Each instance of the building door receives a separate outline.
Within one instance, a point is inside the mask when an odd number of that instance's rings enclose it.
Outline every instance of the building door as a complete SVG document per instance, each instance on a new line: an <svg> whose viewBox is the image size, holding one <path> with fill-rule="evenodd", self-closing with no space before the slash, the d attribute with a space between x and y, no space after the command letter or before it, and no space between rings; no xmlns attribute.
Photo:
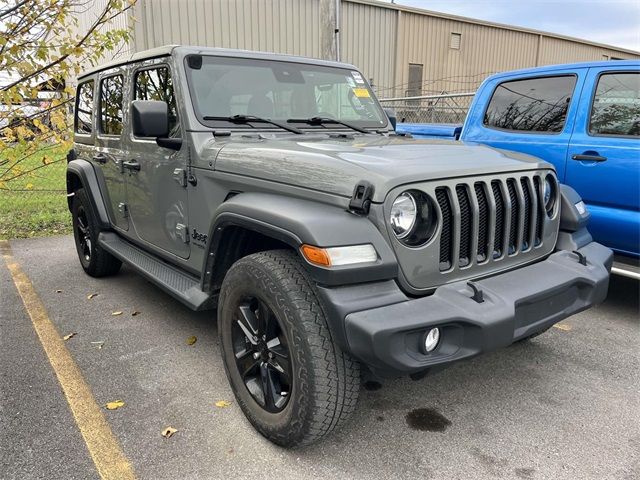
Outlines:
<svg viewBox="0 0 640 480"><path fill-rule="evenodd" d="M134 234L138 239L166 252L187 259L190 252L189 245L186 170L188 157L185 149L177 151L157 146L155 138L137 138L132 133L129 137L129 160L135 167L127 170L127 198ZM168 105L170 129L170 137L182 137L170 66L162 61L154 61L134 70L132 78L132 100L150 100L165 101Z"/></svg>

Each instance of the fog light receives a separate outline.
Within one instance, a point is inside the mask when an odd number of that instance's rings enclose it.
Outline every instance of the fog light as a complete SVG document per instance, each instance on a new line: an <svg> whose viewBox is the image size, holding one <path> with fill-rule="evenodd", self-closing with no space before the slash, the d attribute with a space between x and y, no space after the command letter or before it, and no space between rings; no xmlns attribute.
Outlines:
<svg viewBox="0 0 640 480"><path fill-rule="evenodd" d="M439 342L440 336L440 331L437 327L429 330L425 336L424 339L423 345L425 353L428 353L434 350L437 346Z"/></svg>

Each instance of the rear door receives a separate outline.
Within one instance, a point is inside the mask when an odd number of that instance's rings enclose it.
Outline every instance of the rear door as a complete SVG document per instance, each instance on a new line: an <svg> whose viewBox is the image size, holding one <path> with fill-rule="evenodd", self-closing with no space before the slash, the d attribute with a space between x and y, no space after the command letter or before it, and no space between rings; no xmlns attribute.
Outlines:
<svg viewBox="0 0 640 480"><path fill-rule="evenodd" d="M154 138L143 138L134 136L131 128L128 128L129 164L135 165L135 169L127 168L127 197L135 236L140 240L165 252L184 258L189 258L188 212L187 199L187 165L188 155L186 146L179 151L158 146ZM170 137L183 138L182 128L178 116L177 104L171 68L165 59L157 59L133 66L131 100L154 100L165 101L168 105L170 129Z"/></svg>
<svg viewBox="0 0 640 480"><path fill-rule="evenodd" d="M484 110L469 112L472 117L468 118L464 128L463 137L464 141L477 142L500 148L516 151L536 156L554 164L561 182L564 176L567 148L577 108L577 101L586 69L567 70L555 70L551 73L541 73L525 77L519 74L511 78L499 77L491 84L487 84L478 95L491 96Z"/></svg>
<svg viewBox="0 0 640 480"><path fill-rule="evenodd" d="M590 69L580 101L581 107L578 113L567 156L566 183L576 189L588 205L592 216L589 229L595 239L621 253L639 255L640 244L640 67L618 69L613 62L611 67Z"/></svg>
<svg viewBox="0 0 640 480"><path fill-rule="evenodd" d="M126 156L126 150L123 144L123 133L124 129L123 116L123 103L126 73L127 68L123 67L100 74L99 80L97 120L97 133L95 143L95 151L92 158L96 171L100 173L99 178L111 220L114 226L125 231L129 230L129 222L126 201L126 189L125 180L122 169L122 163Z"/></svg>

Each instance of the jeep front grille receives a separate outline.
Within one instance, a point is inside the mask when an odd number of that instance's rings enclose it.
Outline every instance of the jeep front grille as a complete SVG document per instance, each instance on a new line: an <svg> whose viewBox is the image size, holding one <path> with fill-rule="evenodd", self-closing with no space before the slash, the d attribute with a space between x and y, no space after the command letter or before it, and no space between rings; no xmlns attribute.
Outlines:
<svg viewBox="0 0 640 480"><path fill-rule="evenodd" d="M479 181L460 182L455 185L438 186L435 190L437 202L441 213L442 229L440 237L440 272L491 262L497 262L540 247L543 241L544 218L546 214L543 207L541 186L542 180L541 174L522 174L524 175L497 179L483 179Z"/></svg>

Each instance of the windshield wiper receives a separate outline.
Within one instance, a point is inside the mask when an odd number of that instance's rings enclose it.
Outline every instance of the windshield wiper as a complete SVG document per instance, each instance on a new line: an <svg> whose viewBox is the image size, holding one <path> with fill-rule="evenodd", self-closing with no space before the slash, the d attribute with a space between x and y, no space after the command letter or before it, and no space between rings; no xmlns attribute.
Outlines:
<svg viewBox="0 0 640 480"><path fill-rule="evenodd" d="M265 123L273 125L293 133L300 134L304 133L302 130L279 122L264 118L248 115L234 115L232 116L204 116L202 120L209 121L226 121L237 124L247 124L251 122Z"/></svg>
<svg viewBox="0 0 640 480"><path fill-rule="evenodd" d="M354 125L350 123L335 119L327 117L317 117L313 117L305 119L288 119L286 123L306 123L310 125L321 125L329 123L338 124L344 126L361 133L372 133L367 130Z"/></svg>

